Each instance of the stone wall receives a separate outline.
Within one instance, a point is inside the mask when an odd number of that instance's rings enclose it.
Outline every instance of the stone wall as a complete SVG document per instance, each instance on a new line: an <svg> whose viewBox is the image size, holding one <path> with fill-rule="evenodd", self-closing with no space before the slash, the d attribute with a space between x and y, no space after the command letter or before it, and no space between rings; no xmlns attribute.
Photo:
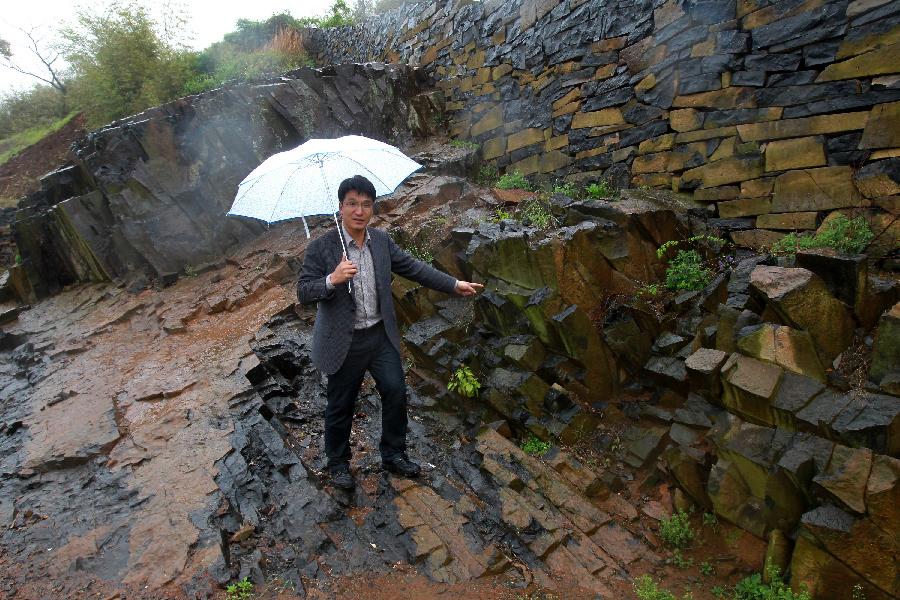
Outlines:
<svg viewBox="0 0 900 600"><path fill-rule="evenodd" d="M748 245L771 243L787 230L815 229L832 209L874 207L869 213L898 210L900 170L900 2L884 0L629 0L491 0L483 2L437 2L406 5L355 27L313 32L309 40L321 62L382 60L424 66L447 94L453 135L481 143L484 157L501 168L531 175L593 180L605 177L616 184L692 190L696 199L715 204L720 217L739 219L735 240Z"/></svg>
<svg viewBox="0 0 900 600"><path fill-rule="evenodd" d="M237 243L250 239L265 229L263 222L226 216L240 181L268 156L312 138L359 134L403 144L415 136L429 135L441 109L438 94L431 93L418 70L402 67L346 65L316 70L304 68L272 80L233 85L176 101L109 125L75 142L75 161L42 178L41 190L20 201L11 229L23 263L12 268L15 294L26 302L51 294L67 284L82 281L123 280L138 283L174 281L178 274L221 260Z"/></svg>

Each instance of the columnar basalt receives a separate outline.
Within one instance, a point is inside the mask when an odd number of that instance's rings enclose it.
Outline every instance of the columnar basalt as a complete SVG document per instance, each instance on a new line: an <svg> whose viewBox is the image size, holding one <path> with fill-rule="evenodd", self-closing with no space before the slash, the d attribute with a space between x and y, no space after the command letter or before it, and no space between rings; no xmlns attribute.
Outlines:
<svg viewBox="0 0 900 600"><path fill-rule="evenodd" d="M414 2L353 27L311 32L310 47L325 62L380 60L418 65L432 73L447 96L452 134L482 144L484 156L499 167L529 175L595 180L603 177L620 184L693 191L696 199L716 205L720 216L745 220L734 241L751 246L771 244L790 230L815 230L828 210L864 209L877 234L883 234L888 252L898 246L900 227L891 219L879 222L880 211L896 211L900 181L896 166L900 145L900 46L900 6L896 2L831 0L806 4L786 1L668 0L617 3L610 0L494 0L482 2Z"/></svg>
<svg viewBox="0 0 900 600"><path fill-rule="evenodd" d="M115 279L173 281L185 268L193 272L219 260L237 243L251 239L266 229L261 222L225 217L240 180L272 153L291 148L311 137L333 137L353 133L403 143L432 131L441 109L440 96L430 93L420 72L412 68L378 65L346 65L316 70L304 68L269 81L232 85L157 107L97 130L75 143L75 162L42 178L42 190L21 201L12 228L22 263L12 269L29 283L20 290L24 301L42 297L69 283Z"/></svg>

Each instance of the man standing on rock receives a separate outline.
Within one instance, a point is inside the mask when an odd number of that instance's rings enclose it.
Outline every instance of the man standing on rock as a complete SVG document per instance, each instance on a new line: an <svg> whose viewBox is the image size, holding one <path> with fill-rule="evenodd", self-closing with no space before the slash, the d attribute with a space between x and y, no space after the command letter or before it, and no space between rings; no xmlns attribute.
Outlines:
<svg viewBox="0 0 900 600"><path fill-rule="evenodd" d="M396 273L432 289L467 296L475 295L482 285L458 280L415 259L405 252L382 230L367 227L373 215L376 192L372 183L364 177L357 175L342 182L338 190L341 227L329 231L309 244L298 284L298 299L303 304L318 303L313 336L312 359L314 365L328 376L325 421L325 446L328 470L336 487L351 490L355 484L349 469L351 454L349 441L355 404L366 370L373 376L382 401L382 434L379 448L384 468L393 473L408 477L417 476L422 469L406 455L407 414L405 381L400 356L400 338L391 291L391 272ZM340 234L346 242L347 256L343 253ZM348 284L353 279L352 294Z"/></svg>

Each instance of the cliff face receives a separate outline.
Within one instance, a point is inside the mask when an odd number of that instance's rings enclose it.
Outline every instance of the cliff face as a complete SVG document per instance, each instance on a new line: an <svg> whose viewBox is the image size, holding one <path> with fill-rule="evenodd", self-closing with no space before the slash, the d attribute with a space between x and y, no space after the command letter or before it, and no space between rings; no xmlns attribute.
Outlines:
<svg viewBox="0 0 900 600"><path fill-rule="evenodd" d="M313 52L326 62L384 60L419 65L433 75L446 93L453 134L482 144L484 157L499 167L541 177L595 180L604 177L620 186L688 189L724 218L741 220L733 237L739 245L769 245L790 230L814 230L828 211L852 209L864 211L877 233L889 228L884 212L896 211L900 192L900 60L900 3L884 1L702 0L585 1L509 0L478 2L425 2L408 5L350 29L323 30L310 37ZM886 236L896 248L900 228L895 223Z"/></svg>
<svg viewBox="0 0 900 600"><path fill-rule="evenodd" d="M437 120L431 116L439 110L439 98L422 94L425 82L417 70L401 67L347 65L319 70L302 69L271 81L227 87L154 108L94 132L74 144L75 161L42 179L41 190L21 201L12 229L22 260L17 279L27 281L20 296L41 298L72 282L114 279L155 279L169 282L185 269L193 270L218 260L239 242L252 238L265 229L265 224L225 217L240 181L265 158L314 137L332 137L354 133L402 144L428 132Z"/></svg>

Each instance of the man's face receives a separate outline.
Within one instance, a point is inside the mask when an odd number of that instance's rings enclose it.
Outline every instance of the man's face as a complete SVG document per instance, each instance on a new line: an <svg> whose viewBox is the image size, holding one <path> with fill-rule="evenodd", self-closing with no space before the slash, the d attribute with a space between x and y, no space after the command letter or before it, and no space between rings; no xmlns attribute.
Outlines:
<svg viewBox="0 0 900 600"><path fill-rule="evenodd" d="M340 212L345 227L350 234L353 235L363 232L373 216L374 200L366 194L360 193L354 190L351 190L346 193L343 201L340 206Z"/></svg>

